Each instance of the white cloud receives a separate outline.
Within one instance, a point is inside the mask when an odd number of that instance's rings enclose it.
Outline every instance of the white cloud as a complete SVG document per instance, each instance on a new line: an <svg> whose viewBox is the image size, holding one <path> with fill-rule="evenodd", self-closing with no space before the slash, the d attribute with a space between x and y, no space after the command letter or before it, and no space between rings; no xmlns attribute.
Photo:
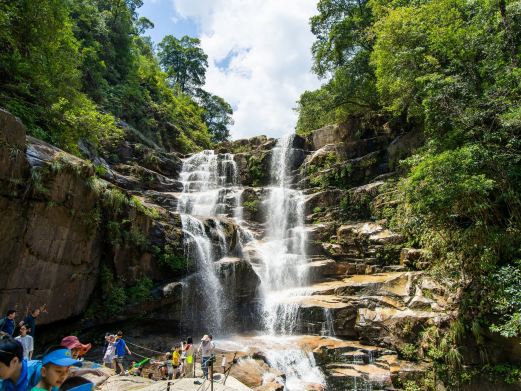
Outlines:
<svg viewBox="0 0 521 391"><path fill-rule="evenodd" d="M277 137L294 129L296 116L293 110L296 100L305 89L316 89L319 85L318 79L311 73L311 55L310 50L313 38L309 28L309 18L316 13L316 0L172 0L178 14L182 17L195 19L200 26L202 47L209 57L209 68L207 72L206 89L226 99L235 109L234 117L235 123L232 129L232 138L250 137L261 134ZM229 61L228 67L223 67L222 62Z"/></svg>

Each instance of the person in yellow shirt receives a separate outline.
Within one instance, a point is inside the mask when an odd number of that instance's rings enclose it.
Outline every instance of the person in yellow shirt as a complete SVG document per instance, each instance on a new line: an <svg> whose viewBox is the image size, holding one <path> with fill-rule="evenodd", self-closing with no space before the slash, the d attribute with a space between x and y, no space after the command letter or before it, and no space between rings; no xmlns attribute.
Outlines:
<svg viewBox="0 0 521 391"><path fill-rule="evenodd" d="M180 345L175 345L173 349L172 356L172 363L174 370L174 378L178 378L180 374L180 371L179 371L181 360L180 361L181 356Z"/></svg>

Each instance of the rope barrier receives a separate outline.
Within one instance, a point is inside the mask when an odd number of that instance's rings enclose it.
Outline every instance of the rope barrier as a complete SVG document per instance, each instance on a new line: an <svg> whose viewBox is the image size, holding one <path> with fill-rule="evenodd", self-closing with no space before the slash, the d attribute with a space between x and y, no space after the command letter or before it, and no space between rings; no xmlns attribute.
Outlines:
<svg viewBox="0 0 521 391"><path fill-rule="evenodd" d="M162 352L158 351L145 347L139 345L126 341L127 344L140 348L146 350L150 351L157 354L163 354L166 352Z"/></svg>

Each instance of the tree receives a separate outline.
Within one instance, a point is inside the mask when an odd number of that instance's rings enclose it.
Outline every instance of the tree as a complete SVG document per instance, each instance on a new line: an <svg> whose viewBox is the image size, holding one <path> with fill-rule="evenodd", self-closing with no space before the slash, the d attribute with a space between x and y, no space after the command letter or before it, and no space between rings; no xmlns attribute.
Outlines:
<svg viewBox="0 0 521 391"><path fill-rule="evenodd" d="M332 122L343 122L350 114L358 114L379 109L374 68L370 62L370 58L374 42L374 34L371 30L374 21L372 9L368 0L320 0L317 6L319 13L311 18L311 30L316 37L312 50L314 61L313 70L319 77L331 79L316 91L306 91L299 100L297 109L299 116L297 131L302 134Z"/></svg>
<svg viewBox="0 0 521 391"><path fill-rule="evenodd" d="M200 47L200 39L184 36L180 40L170 35L166 35L159 45L159 56L161 65L167 74L173 88L179 88L180 91L189 95L194 96L198 88L202 87L205 82L205 75L208 65L207 56Z"/></svg>
<svg viewBox="0 0 521 391"><path fill-rule="evenodd" d="M210 133L211 133L213 142L220 142L228 140L230 136L228 127L234 123L232 117L233 112L232 107L222 98L216 95L214 95L203 90L199 90L198 95L199 101L204 110L203 119L207 125Z"/></svg>

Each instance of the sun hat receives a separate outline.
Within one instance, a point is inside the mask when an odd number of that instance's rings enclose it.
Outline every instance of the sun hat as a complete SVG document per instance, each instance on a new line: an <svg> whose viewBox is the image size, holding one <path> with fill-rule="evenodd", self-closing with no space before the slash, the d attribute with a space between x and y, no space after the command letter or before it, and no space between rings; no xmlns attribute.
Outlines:
<svg viewBox="0 0 521 391"><path fill-rule="evenodd" d="M72 354L70 350L66 348L63 348L52 351L44 356L42 360L42 367L50 363L59 366L66 367L74 365L77 366L81 366L81 362L72 358Z"/></svg>
<svg viewBox="0 0 521 391"><path fill-rule="evenodd" d="M201 341L205 341L206 342L210 341L210 339L208 335L204 335L202 339L201 340Z"/></svg>
<svg viewBox="0 0 521 391"><path fill-rule="evenodd" d="M74 349L78 349L79 351L78 356L82 356L86 354L91 348L91 344L82 344L76 336L68 336L63 338L60 344L61 346L65 347L70 350Z"/></svg>

